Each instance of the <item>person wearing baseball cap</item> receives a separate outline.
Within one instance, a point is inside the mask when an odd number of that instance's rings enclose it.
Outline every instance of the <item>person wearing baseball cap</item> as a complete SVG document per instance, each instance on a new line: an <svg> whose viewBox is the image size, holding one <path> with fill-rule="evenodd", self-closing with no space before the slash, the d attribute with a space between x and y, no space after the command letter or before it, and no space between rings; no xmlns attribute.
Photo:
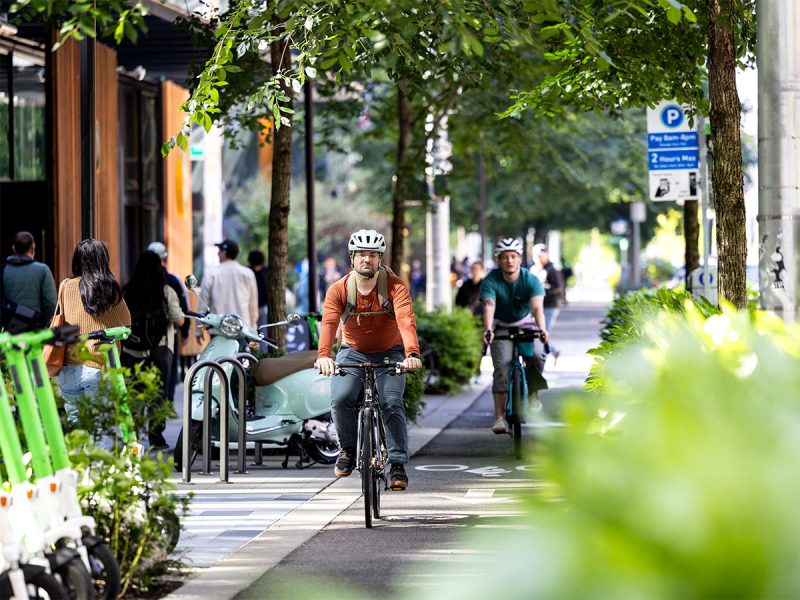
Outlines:
<svg viewBox="0 0 800 600"><path fill-rule="evenodd" d="M242 318L244 322L253 327L258 327L258 298L256 278L252 270L238 263L236 259L239 253L239 245L233 240L227 238L214 245L218 248L219 266L205 277L203 283L202 299L213 313L223 314L232 313Z"/></svg>

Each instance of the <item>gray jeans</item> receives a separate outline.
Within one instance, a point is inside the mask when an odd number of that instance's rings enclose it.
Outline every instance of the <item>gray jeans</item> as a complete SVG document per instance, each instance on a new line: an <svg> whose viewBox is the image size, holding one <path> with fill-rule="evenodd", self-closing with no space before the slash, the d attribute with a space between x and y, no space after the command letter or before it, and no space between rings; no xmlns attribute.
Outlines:
<svg viewBox="0 0 800 600"><path fill-rule="evenodd" d="M403 396L405 385L405 375L393 376L388 374L377 377L376 386L385 425L389 458L389 462L404 464L408 462L407 425L403 403ZM359 397L363 386L361 381L357 376L333 376L331 384L331 401L333 421L336 427L340 443L343 448L355 448L357 443ZM396 347L382 353L372 354L363 354L352 348L342 347L336 357L336 362L360 362L364 361L381 362L386 356L395 363L405 359L403 347Z"/></svg>
<svg viewBox="0 0 800 600"><path fill-rule="evenodd" d="M494 340L491 345L491 355L494 369L492 391L494 393L508 393L508 373L513 353L513 341L504 339L502 340ZM546 381L542 375L546 357L543 344L537 338L534 342L534 356L526 359L526 373L529 391L544 389L548 387ZM495 333L503 333L503 329L498 327Z"/></svg>

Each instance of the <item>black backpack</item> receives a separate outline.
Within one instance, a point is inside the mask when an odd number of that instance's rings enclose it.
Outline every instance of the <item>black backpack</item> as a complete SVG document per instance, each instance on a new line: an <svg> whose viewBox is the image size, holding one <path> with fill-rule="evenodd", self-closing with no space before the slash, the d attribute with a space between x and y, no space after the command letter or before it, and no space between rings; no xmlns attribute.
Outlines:
<svg viewBox="0 0 800 600"><path fill-rule="evenodd" d="M125 348L136 351L151 351L157 347L162 339L167 335L169 323L166 308L162 302L160 310L148 309L136 306L131 312L132 323L131 327L132 337L122 343Z"/></svg>

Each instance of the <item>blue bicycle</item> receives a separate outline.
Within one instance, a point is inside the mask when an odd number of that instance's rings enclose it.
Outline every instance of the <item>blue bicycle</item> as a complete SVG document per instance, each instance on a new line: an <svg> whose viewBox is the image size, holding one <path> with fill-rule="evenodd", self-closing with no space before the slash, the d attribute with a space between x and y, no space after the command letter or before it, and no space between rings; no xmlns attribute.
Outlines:
<svg viewBox="0 0 800 600"><path fill-rule="evenodd" d="M509 367L508 378L509 385L508 396L505 407L505 416L510 428L510 434L513 440L514 454L517 459L522 458L522 446L521 442L522 424L526 422L528 410L530 406L526 373L526 359L534 360L532 348L534 340L543 338L541 331L521 328L502 328L495 333L494 340L511 340L513 344L512 360ZM538 393L534 390L534 402L538 403ZM549 353L549 344L544 344L545 353Z"/></svg>

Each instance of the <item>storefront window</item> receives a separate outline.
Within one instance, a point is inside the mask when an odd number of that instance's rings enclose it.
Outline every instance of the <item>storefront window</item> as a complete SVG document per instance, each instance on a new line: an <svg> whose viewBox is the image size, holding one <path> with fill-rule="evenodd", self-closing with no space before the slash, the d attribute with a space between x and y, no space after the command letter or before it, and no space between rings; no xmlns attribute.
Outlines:
<svg viewBox="0 0 800 600"><path fill-rule="evenodd" d="M43 181L45 177L45 112L46 100L44 59L29 57L20 53L0 47L0 179L19 181Z"/></svg>
<svg viewBox="0 0 800 600"><path fill-rule="evenodd" d="M10 55L0 53L0 179L9 179L11 175L10 166L10 162L11 156L10 152L9 121L10 99L9 83L10 63Z"/></svg>
<svg viewBox="0 0 800 600"><path fill-rule="evenodd" d="M45 74L44 65L14 53L12 59L13 106L14 152L14 166L13 179L23 181L45 180Z"/></svg>

